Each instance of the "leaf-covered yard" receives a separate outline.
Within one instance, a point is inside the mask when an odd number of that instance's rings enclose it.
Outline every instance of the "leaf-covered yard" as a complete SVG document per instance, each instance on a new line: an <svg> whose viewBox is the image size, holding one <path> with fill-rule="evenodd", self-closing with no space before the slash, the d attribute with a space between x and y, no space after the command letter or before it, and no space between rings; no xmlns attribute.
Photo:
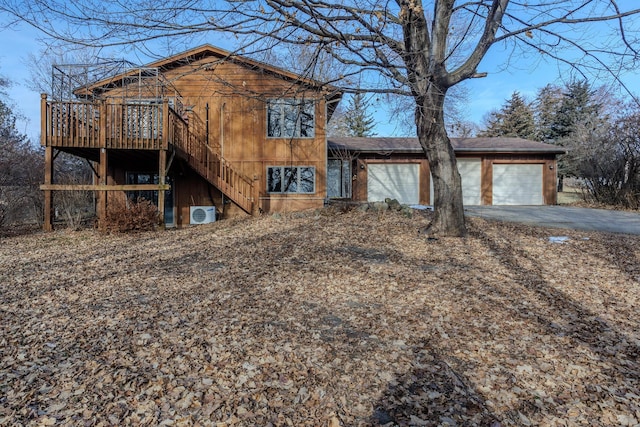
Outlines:
<svg viewBox="0 0 640 427"><path fill-rule="evenodd" d="M417 213L411 218L389 212L379 215L355 210L347 213L329 211L232 221L180 230L134 235L103 236L92 231L43 233L3 239L0 248L0 425L146 425L293 426L519 426L638 425L640 421L640 314L640 237L543 229L470 219L467 239L429 239L417 232L428 222L427 214ZM549 236L568 236L566 243L552 243Z"/></svg>

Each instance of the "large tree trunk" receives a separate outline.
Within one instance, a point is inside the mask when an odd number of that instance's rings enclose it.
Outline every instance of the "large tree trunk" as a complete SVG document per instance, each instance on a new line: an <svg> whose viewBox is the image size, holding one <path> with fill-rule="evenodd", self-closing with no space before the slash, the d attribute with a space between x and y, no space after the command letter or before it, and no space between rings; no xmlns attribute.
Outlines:
<svg viewBox="0 0 640 427"><path fill-rule="evenodd" d="M446 133L443 110L446 88L437 88L432 83L424 97L417 98L416 117L417 134L421 145L428 159L433 182L434 196L432 203L434 207L434 217L427 230L430 235L461 237L466 234L462 196L461 180L457 167L454 150Z"/></svg>

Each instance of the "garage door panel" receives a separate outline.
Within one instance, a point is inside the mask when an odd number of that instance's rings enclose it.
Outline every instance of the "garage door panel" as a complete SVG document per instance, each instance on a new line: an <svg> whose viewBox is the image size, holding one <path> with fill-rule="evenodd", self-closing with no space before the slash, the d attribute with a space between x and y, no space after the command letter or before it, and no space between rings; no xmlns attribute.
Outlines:
<svg viewBox="0 0 640 427"><path fill-rule="evenodd" d="M543 176L542 178L543 165L539 164L493 164L493 205L542 205L544 201L543 198Z"/></svg>
<svg viewBox="0 0 640 427"><path fill-rule="evenodd" d="M458 159L457 163L459 174L460 172L463 197L463 205L481 205L481 163L480 159Z"/></svg>
<svg viewBox="0 0 640 427"><path fill-rule="evenodd" d="M401 203L406 204L415 204L419 203L419 164L401 164L388 163L384 164L369 164L367 182L368 196L367 198L369 202L378 201L383 201L387 198L396 199Z"/></svg>
<svg viewBox="0 0 640 427"><path fill-rule="evenodd" d="M481 205L481 159L472 158L474 159L457 159L457 165L461 178L461 182L463 197L463 204L467 206L474 205ZM430 174L430 199L432 205L434 200L433 178Z"/></svg>

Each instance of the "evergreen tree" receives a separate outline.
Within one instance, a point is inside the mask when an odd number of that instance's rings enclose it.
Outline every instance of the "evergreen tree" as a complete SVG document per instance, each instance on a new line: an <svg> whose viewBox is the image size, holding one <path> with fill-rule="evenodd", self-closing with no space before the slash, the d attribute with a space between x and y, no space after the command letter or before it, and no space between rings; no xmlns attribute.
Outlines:
<svg viewBox="0 0 640 427"><path fill-rule="evenodd" d="M527 139L533 139L535 136L535 130L534 113L530 105L516 90L500 110L492 112L486 120L486 129L480 133L480 136L495 137L517 137Z"/></svg>
<svg viewBox="0 0 640 427"><path fill-rule="evenodd" d="M599 119L599 114L602 107L595 99L594 92L588 82L584 81L574 81L567 84L566 88L551 127L551 134L556 144L565 145L568 139L576 132L579 127L593 127L597 126Z"/></svg>
<svg viewBox="0 0 640 427"><path fill-rule="evenodd" d="M562 91L556 86L548 85L539 92L537 99L537 130L536 134L539 140L567 148L570 152L558 158L558 192L563 190L564 176L578 176L577 167L578 161L571 152L576 153L583 151L581 146L600 128L606 125L606 118L601 118L602 105L596 100L595 92L586 80L569 82Z"/></svg>
<svg viewBox="0 0 640 427"><path fill-rule="evenodd" d="M557 137L554 130L556 117L563 99L563 91L561 87L555 85L549 84L539 90L533 105L536 130L534 139L538 141L549 143L554 143Z"/></svg>
<svg viewBox="0 0 640 427"><path fill-rule="evenodd" d="M375 122L374 118L368 113L368 111L370 104L365 98L363 94L358 93L352 96L345 112L344 118L347 130L348 136L359 137L370 137L376 135L373 131Z"/></svg>

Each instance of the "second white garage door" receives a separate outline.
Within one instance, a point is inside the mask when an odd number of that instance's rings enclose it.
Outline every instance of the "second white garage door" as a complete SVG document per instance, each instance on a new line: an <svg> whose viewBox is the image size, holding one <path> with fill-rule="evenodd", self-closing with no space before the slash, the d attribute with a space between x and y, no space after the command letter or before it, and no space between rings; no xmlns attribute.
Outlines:
<svg viewBox="0 0 640 427"><path fill-rule="evenodd" d="M474 205L481 205L481 159L477 158L462 158L457 160L457 166L461 177L461 181L463 200L463 205L467 206ZM430 175L430 198L432 205L434 199L433 180Z"/></svg>
<svg viewBox="0 0 640 427"><path fill-rule="evenodd" d="M383 201L387 198L395 199L404 204L419 204L419 179L420 173L419 164L407 164L388 163L384 164L368 164L368 170L367 187L368 193L367 198L368 202Z"/></svg>
<svg viewBox="0 0 640 427"><path fill-rule="evenodd" d="M460 173L463 198L463 203L465 206L472 205L481 205L481 163L480 159L457 159L458 172Z"/></svg>
<svg viewBox="0 0 640 427"><path fill-rule="evenodd" d="M493 205L543 205L543 165L539 164L493 164Z"/></svg>

